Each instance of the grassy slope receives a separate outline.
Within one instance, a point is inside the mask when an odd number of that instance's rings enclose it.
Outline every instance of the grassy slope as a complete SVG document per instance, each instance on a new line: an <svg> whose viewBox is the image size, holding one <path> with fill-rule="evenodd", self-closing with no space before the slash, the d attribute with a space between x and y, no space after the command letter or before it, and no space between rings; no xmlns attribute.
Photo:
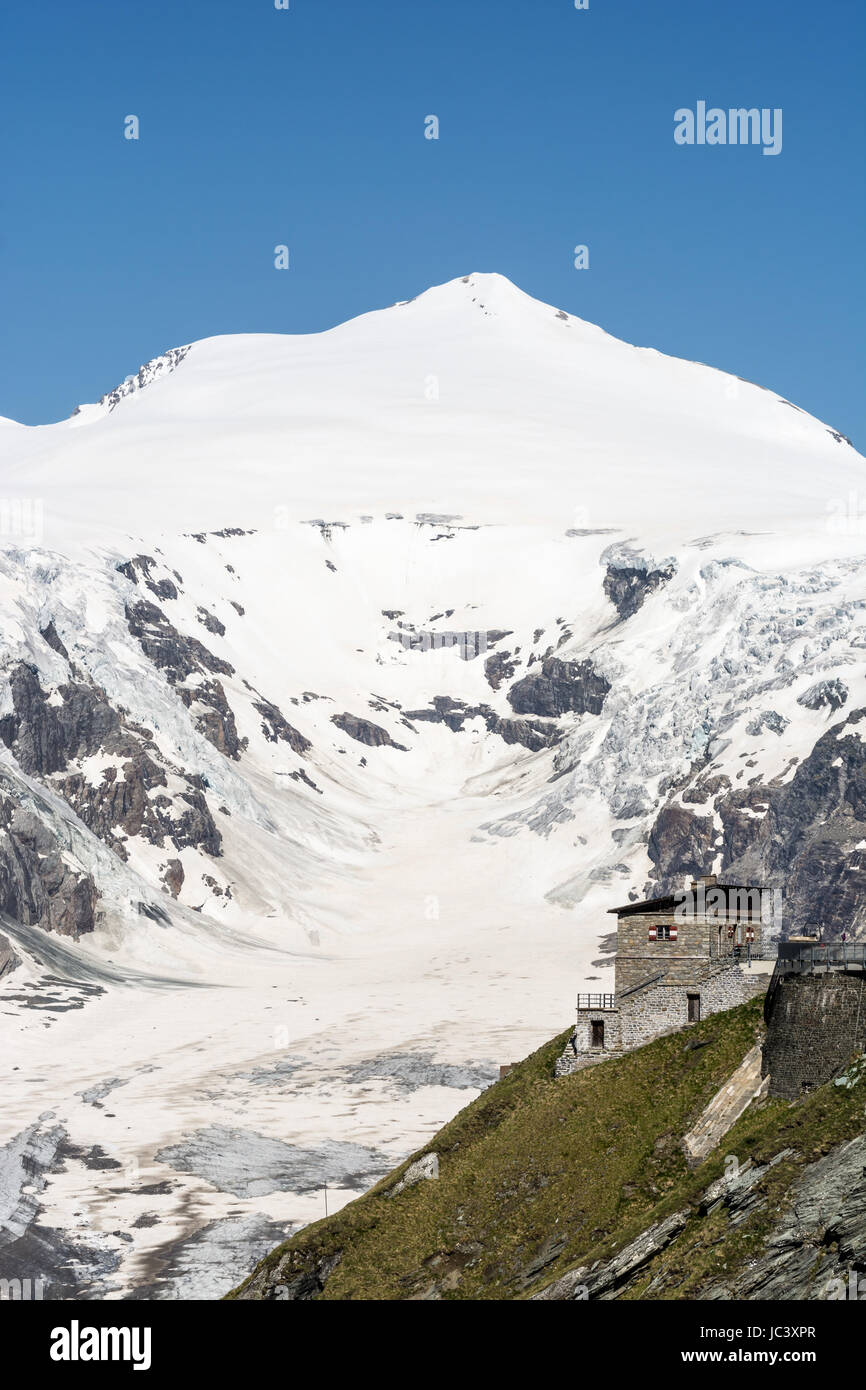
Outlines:
<svg viewBox="0 0 866 1390"><path fill-rule="evenodd" d="M644 1297L651 1277L663 1275L661 1298L694 1297L701 1284L738 1265L760 1243L796 1170L863 1128L861 1093L825 1086L801 1103L763 1102L746 1113L712 1156L690 1173L680 1147L681 1138L763 1031L761 998L573 1076L554 1081L552 1068L568 1037L567 1032L543 1047L457 1115L424 1150L440 1154L440 1180L423 1182L392 1199L384 1195L408 1164L331 1218L308 1227L265 1258L258 1271L288 1257L280 1277L284 1282L339 1250L343 1256L320 1296L325 1299L402 1299L429 1296L434 1285L439 1296L458 1299L511 1299L529 1296L572 1267L609 1256L658 1219L693 1203L723 1169L726 1154L763 1161L790 1145L798 1156L778 1165L766 1179L770 1205L730 1232L721 1213L693 1219L676 1242L650 1265L637 1293ZM539 1256L548 1261L529 1283L526 1271Z"/></svg>

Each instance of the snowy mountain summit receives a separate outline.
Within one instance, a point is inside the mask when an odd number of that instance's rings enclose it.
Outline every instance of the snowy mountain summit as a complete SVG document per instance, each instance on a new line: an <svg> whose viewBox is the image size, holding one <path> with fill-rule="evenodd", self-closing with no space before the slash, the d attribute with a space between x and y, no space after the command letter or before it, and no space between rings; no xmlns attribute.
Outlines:
<svg viewBox="0 0 866 1390"><path fill-rule="evenodd" d="M473 522L511 524L517 519L560 527L633 525L676 536L688 525L775 527L787 519L813 524L826 516L828 478L842 499L861 482L861 461L840 435L780 397L719 371L625 344L570 314L530 298L501 276L477 274L432 289L416 298L312 336L251 335L211 338L165 354L68 422L11 433L1 459L7 487L46 497L46 523L58 545L71 528L91 543L98 527L132 529L126 510L133 497L136 525L154 531L271 525L276 510L299 521L322 513L349 521L356 512L456 513Z"/></svg>
<svg viewBox="0 0 866 1390"><path fill-rule="evenodd" d="M716 370L629 345L493 275L473 274L320 334L219 336L170 351L68 422L31 428L0 420L4 544L0 550L0 987L5 1048L17 1054L0 1148L22 1188L18 1260L38 1219L41 1256L68 1270L71 1241L80 1270L72 1291L140 1290L171 1297L210 1285L216 1248L225 1252L224 1292L289 1224L316 1218L322 1184L343 1201L438 1128L500 1063L523 1055L568 1021L577 989L604 992L610 977L606 909L710 871L782 892L775 932L820 925L828 936L866 936L866 529L851 503L863 490L865 461L840 434L774 393ZM105 1155L125 1170L107 1227L101 1223L99 1178Z"/></svg>

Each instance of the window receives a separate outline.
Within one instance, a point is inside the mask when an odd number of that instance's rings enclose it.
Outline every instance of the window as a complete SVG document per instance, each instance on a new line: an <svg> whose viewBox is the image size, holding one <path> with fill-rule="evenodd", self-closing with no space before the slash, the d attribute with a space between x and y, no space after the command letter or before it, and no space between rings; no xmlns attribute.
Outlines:
<svg viewBox="0 0 866 1390"><path fill-rule="evenodd" d="M604 1021L593 1021L591 1024L591 1042L593 1047L604 1047Z"/></svg>
<svg viewBox="0 0 866 1390"><path fill-rule="evenodd" d="M700 1022L700 995L696 994L690 994L687 996L688 1010L688 1022Z"/></svg>
<svg viewBox="0 0 866 1390"><path fill-rule="evenodd" d="M649 941L677 941L678 926L661 923L653 926L649 928Z"/></svg>

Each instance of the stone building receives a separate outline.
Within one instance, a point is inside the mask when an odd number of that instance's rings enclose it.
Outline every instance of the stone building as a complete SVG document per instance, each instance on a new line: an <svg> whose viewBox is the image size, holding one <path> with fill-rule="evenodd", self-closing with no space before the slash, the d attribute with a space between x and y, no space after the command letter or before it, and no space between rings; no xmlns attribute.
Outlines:
<svg viewBox="0 0 866 1390"><path fill-rule="evenodd" d="M762 890L756 887L719 883L714 874L693 881L690 887L679 894L626 904L610 911L618 918L614 993L579 995L574 1040L557 1064L557 1075L567 1074L611 1054L636 1047L661 1034L743 1002L766 989L774 961L764 959Z"/></svg>

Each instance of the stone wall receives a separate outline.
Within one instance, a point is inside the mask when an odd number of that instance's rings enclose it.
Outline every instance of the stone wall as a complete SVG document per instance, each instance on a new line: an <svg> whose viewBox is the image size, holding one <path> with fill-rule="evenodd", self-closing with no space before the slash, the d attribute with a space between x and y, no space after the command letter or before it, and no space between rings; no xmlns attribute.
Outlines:
<svg viewBox="0 0 866 1390"><path fill-rule="evenodd" d="M617 931L616 980L617 996L665 971L668 984L688 984L700 978L708 963L731 960L733 956L734 939L728 935L728 926L736 924L700 916L679 916L672 913L640 913L619 917ZM674 941L649 939L650 928L676 928L678 938ZM761 922L741 923L742 930L751 925L757 944L761 939Z"/></svg>
<svg viewBox="0 0 866 1390"><path fill-rule="evenodd" d="M778 979L772 998L761 1073L770 1077L769 1092L771 1096L790 1099L800 1098L807 1091L828 1081L847 1064L854 1053L866 1050L866 982L863 975L836 973L782 976Z"/></svg>
<svg viewBox="0 0 866 1390"><path fill-rule="evenodd" d="M575 1030L575 1041L579 1051L597 1051L592 1045L592 1025L596 1022L604 1022L605 1051L618 1050L620 1046L620 1009L578 1009Z"/></svg>
<svg viewBox="0 0 866 1390"><path fill-rule="evenodd" d="M768 983L768 975L753 974L735 965L710 970L706 967L699 977L685 984L670 984L667 980L622 1000L620 1033L622 1048L636 1047L665 1032L688 1025L688 996L695 993L700 1000L700 1018L735 1007L765 990Z"/></svg>
<svg viewBox="0 0 866 1390"><path fill-rule="evenodd" d="M688 1025L689 994L698 994L701 1018L735 1007L766 990L770 978L766 973L752 972L737 965L726 964L713 968L705 961L701 970L687 984L660 982L625 998L617 1008L610 1010L578 1010L575 1033L579 1056L575 1056L569 1043L555 1067L556 1076L570 1074L595 1060L640 1046L656 1037ZM592 1021L603 1020L605 1024L605 1045L603 1050L592 1046Z"/></svg>

